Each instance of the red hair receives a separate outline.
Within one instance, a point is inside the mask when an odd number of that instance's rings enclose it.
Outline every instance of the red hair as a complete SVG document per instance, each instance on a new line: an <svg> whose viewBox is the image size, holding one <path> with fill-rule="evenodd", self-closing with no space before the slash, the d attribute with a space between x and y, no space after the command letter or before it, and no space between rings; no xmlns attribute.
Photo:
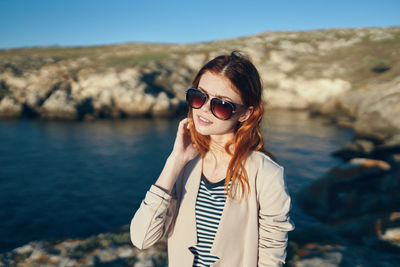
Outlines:
<svg viewBox="0 0 400 267"><path fill-rule="evenodd" d="M210 61L199 70L192 83L192 86L197 88L201 77L205 72L209 72L223 76L229 80L233 86L233 89L237 91L241 97L244 105L248 107L253 107L253 112L247 120L237 125L234 136L225 146L225 151L233 157L230 160L225 178L225 183L226 191L228 194L229 182L232 177L231 187L229 190L229 197L234 198L239 191L241 197L249 192L249 183L247 174L244 167L245 161L251 151L260 151L270 156L273 160L277 161L273 154L264 149L264 144L263 137L260 131L260 124L264 111L264 104L262 100L262 87L260 77L258 71L248 58L235 51L228 55L222 55L215 58ZM210 141L210 136L201 134L196 131L193 122L192 109L189 108L188 114L191 137L203 159L209 149ZM234 148L233 154L230 149L232 144Z"/></svg>

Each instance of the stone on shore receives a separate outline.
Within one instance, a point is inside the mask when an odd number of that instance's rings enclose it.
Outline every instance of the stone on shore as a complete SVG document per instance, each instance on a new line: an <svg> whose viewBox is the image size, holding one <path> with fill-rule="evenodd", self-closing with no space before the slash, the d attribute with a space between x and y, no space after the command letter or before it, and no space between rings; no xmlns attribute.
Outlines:
<svg viewBox="0 0 400 267"><path fill-rule="evenodd" d="M85 239L70 239L42 241L33 241L25 245L6 253L0 254L0 266L69 266L73 267L94 266L108 266L113 267L130 266L167 267L166 240L162 240L147 250L140 251L131 244L129 231L124 230L111 233L104 233L89 237Z"/></svg>
<svg viewBox="0 0 400 267"><path fill-rule="evenodd" d="M391 166L385 161L361 158L355 158L350 161L333 168L323 177L315 181L300 194L301 203L306 211L317 218L326 223L335 224L341 221L359 217L365 214L372 214L382 212L390 212L396 210L399 206L395 206L400 202L400 198L393 195L400 188L400 184L395 184L395 187L388 187L384 185L397 179L390 174Z"/></svg>

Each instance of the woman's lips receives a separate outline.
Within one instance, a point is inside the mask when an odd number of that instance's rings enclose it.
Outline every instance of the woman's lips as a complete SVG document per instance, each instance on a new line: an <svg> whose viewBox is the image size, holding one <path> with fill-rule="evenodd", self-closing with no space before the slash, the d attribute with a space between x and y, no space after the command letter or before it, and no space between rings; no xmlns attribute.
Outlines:
<svg viewBox="0 0 400 267"><path fill-rule="evenodd" d="M197 116L199 124L202 125L206 126L212 124L212 122L203 117L199 115Z"/></svg>

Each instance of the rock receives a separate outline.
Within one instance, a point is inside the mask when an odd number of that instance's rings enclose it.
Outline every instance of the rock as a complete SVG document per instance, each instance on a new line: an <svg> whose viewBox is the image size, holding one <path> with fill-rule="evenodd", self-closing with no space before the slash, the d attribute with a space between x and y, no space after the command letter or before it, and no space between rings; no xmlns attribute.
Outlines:
<svg viewBox="0 0 400 267"><path fill-rule="evenodd" d="M332 169L323 177L317 180L299 194L300 202L306 211L326 223L334 223L348 219L356 218L365 214L369 214L374 213L394 210L400 198L393 195L399 188L386 188L387 179L392 180L396 178L389 174L390 166L387 162L376 160L361 158L355 158L350 161Z"/></svg>
<svg viewBox="0 0 400 267"><path fill-rule="evenodd" d="M29 243L21 247L15 248L13 251L18 254L23 254L32 253L33 249L34 249L31 243Z"/></svg>
<svg viewBox="0 0 400 267"><path fill-rule="evenodd" d="M198 71L197 70L205 63L206 57L206 55L204 54L189 54L185 56L183 60L184 60L185 65L189 67L190 69Z"/></svg>
<svg viewBox="0 0 400 267"><path fill-rule="evenodd" d="M289 78L279 81L275 90L270 90L266 96L267 102L268 100L273 108L277 106L294 109L304 109L312 105L324 103L330 99L338 96L351 89L351 84L345 80L337 79L321 79L307 80L302 77L296 77L292 78Z"/></svg>
<svg viewBox="0 0 400 267"><path fill-rule="evenodd" d="M395 153L397 154L391 154L391 155L388 161L392 167L396 176L397 176L400 182L400 153Z"/></svg>
<svg viewBox="0 0 400 267"><path fill-rule="evenodd" d="M342 95L337 99L348 109L353 109L356 117L354 128L360 136L371 136L371 137L383 140L399 132L400 128L400 105L396 104L400 102L400 76L379 85L380 90L376 90L377 85L373 83L369 84L367 88L363 90L356 90L348 95Z"/></svg>
<svg viewBox="0 0 400 267"><path fill-rule="evenodd" d="M110 262L118 258L118 255L115 248L108 248L106 249L98 249L94 251L94 253L98 258L100 261L101 262L105 263L106 262Z"/></svg>
<svg viewBox="0 0 400 267"><path fill-rule="evenodd" d="M119 258L129 258L135 256L135 252L133 247L131 246L123 246L119 248L117 252Z"/></svg>
<svg viewBox="0 0 400 267"><path fill-rule="evenodd" d="M46 257L45 253L43 251L39 250L34 250L31 255L27 260L30 261L39 261L37 260L42 259Z"/></svg>
<svg viewBox="0 0 400 267"><path fill-rule="evenodd" d="M176 98L170 99L165 92L161 92L158 96L155 103L152 108L152 115L155 116L171 116L175 115L179 104L179 100Z"/></svg>
<svg viewBox="0 0 400 267"><path fill-rule="evenodd" d="M326 252L321 255L316 256L305 259L302 260L297 263L296 264L297 267L308 267L317 266L332 267L336 267L341 266L340 264L342 260L343 256L342 253L338 252Z"/></svg>
<svg viewBox="0 0 400 267"><path fill-rule="evenodd" d="M139 252L137 255L137 261L134 266L135 267L153 267L154 265L153 261L152 260L152 256L144 253L143 252Z"/></svg>
<svg viewBox="0 0 400 267"><path fill-rule="evenodd" d="M60 119L75 120L78 118L78 114L74 100L70 97L66 91L62 90L57 90L48 98L46 100L41 107L39 113L43 118L52 119Z"/></svg>
<svg viewBox="0 0 400 267"><path fill-rule="evenodd" d="M375 147L373 142L368 140L361 139L357 139L354 143L346 143L343 147L338 150L333 152L332 155L339 157L345 160L349 160L356 157L367 157L371 154Z"/></svg>
<svg viewBox="0 0 400 267"><path fill-rule="evenodd" d="M385 141L384 142L384 143L377 146L375 148L373 152L373 155L374 153L375 157L386 158L391 154L400 153L400 134L397 134L393 136Z"/></svg>
<svg viewBox="0 0 400 267"><path fill-rule="evenodd" d="M341 48L353 45L359 42L361 42L361 39L359 38L355 38L347 40L345 39L340 39L333 42L331 41L323 41L318 43L318 50L320 50L322 52L330 51Z"/></svg>
<svg viewBox="0 0 400 267"><path fill-rule="evenodd" d="M23 76L17 75L11 71L9 70L8 70L3 73L0 74L0 81L2 81L2 85L3 89L9 88L9 91L12 91L25 88L28 84L28 80Z"/></svg>
<svg viewBox="0 0 400 267"><path fill-rule="evenodd" d="M358 243L350 243L343 240L340 244L327 242L313 243L307 242L305 243L293 244L293 241L289 241L289 247L290 256L286 266L307 266L311 267L318 266L335 266L340 267L367 266L379 266L388 267L400 265L400 257L397 250L389 251L389 249L381 244L380 247L374 247L370 248ZM334 229L330 230L334 232Z"/></svg>
<svg viewBox="0 0 400 267"><path fill-rule="evenodd" d="M135 261L138 266L166 266L167 254L167 248L166 239L161 240L149 249L140 251L131 244L129 232L129 227L124 226L122 229L112 233L103 233L83 239L69 239L54 241L34 241L6 253L0 254L0 267L3 262L5 266L69 266L73 267L94 266L134 266Z"/></svg>
<svg viewBox="0 0 400 267"><path fill-rule="evenodd" d="M125 92L125 97L119 97L114 99L116 108L125 114L125 116L132 117L147 115L150 113L152 108L156 104L156 99L152 95L146 94L136 94L133 92ZM121 93L123 92L118 92Z"/></svg>
<svg viewBox="0 0 400 267"><path fill-rule="evenodd" d="M291 61L286 58L285 53L276 51L271 51L269 55L270 59L270 62L277 65L279 70L283 72L289 72L293 70L296 66L294 62Z"/></svg>
<svg viewBox="0 0 400 267"><path fill-rule="evenodd" d="M384 161L380 160L369 159L361 158L354 158L349 162L354 166L361 166L367 169L370 173L371 169L375 169L387 171L391 168L389 164Z"/></svg>
<svg viewBox="0 0 400 267"><path fill-rule="evenodd" d="M0 100L0 118L16 118L21 117L23 109L23 108L22 104L17 102L14 98L7 96Z"/></svg>
<svg viewBox="0 0 400 267"><path fill-rule="evenodd" d="M309 186L303 189L297 196L299 202L305 211L331 227L332 236L344 238L353 242L362 243L366 247L388 247L392 252L400 249L399 239L400 235L400 215L399 211L400 203L400 197L398 193L400 189L400 173L397 165L400 160L394 153L389 162L366 158L354 158L349 161L331 169L325 176L315 181ZM349 261L344 260L340 265L347 266ZM316 261L322 261L321 256ZM309 264L309 260L303 261Z"/></svg>
<svg viewBox="0 0 400 267"><path fill-rule="evenodd" d="M391 213L390 213L387 220L385 221L379 220L377 224L377 230L379 238L386 241L399 242L398 245L400 249L400 212L393 212Z"/></svg>
<svg viewBox="0 0 400 267"><path fill-rule="evenodd" d="M386 139L392 135L397 131L387 119L375 113L369 114L363 114L359 115L353 125L353 129L357 132L357 136L361 138L369 138L373 139L382 140ZM375 122L372 125L371 121Z"/></svg>
<svg viewBox="0 0 400 267"><path fill-rule="evenodd" d="M288 50L293 51L297 53L314 53L315 51L314 47L312 46L308 43L296 43L286 40L284 40L279 43L280 47L284 50Z"/></svg>

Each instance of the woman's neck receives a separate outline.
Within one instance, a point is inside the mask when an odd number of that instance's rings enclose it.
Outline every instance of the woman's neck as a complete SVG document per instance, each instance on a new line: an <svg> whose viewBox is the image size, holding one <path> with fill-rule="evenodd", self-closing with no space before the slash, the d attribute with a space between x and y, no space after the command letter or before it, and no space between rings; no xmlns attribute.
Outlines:
<svg viewBox="0 0 400 267"><path fill-rule="evenodd" d="M209 151L208 151L206 156L214 158L215 161L226 160L231 158L231 154L230 156L225 149L225 145L233 138L233 134L231 135L215 136L211 136L210 144L209 147ZM233 153L233 146L232 144L230 148L232 153Z"/></svg>

